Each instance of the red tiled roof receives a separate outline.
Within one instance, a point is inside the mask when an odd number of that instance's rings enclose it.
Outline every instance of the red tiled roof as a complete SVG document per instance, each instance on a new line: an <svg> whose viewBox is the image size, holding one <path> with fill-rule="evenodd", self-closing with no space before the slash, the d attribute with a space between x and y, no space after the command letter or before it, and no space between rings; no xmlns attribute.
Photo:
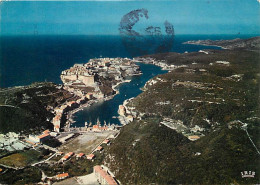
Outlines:
<svg viewBox="0 0 260 185"><path fill-rule="evenodd" d="M70 152L66 154L62 159L66 159L66 160L71 157L74 153L72 152Z"/></svg>
<svg viewBox="0 0 260 185"><path fill-rule="evenodd" d="M61 116L62 115L57 115L52 119L55 121L56 121L60 120Z"/></svg>
<svg viewBox="0 0 260 185"><path fill-rule="evenodd" d="M108 185L117 185L117 184L113 177L108 174L103 170L101 166L94 166L94 170L97 172L104 178Z"/></svg>
<svg viewBox="0 0 260 185"><path fill-rule="evenodd" d="M99 128L99 126L97 125L93 125L93 128Z"/></svg>
<svg viewBox="0 0 260 185"><path fill-rule="evenodd" d="M106 144L110 142L110 140L106 139L102 142Z"/></svg>
<svg viewBox="0 0 260 185"><path fill-rule="evenodd" d="M66 159L66 160L71 156L66 155L61 159Z"/></svg>
<svg viewBox="0 0 260 185"><path fill-rule="evenodd" d="M26 142L32 145L35 145L35 143L28 140L26 140Z"/></svg>
<svg viewBox="0 0 260 185"><path fill-rule="evenodd" d="M103 148L104 147L98 146L96 150L102 150Z"/></svg>
<svg viewBox="0 0 260 185"><path fill-rule="evenodd" d="M50 135L48 134L43 134L37 137L41 139L46 137Z"/></svg>
<svg viewBox="0 0 260 185"><path fill-rule="evenodd" d="M57 178L61 178L68 177L70 175L67 173L64 173L56 175Z"/></svg>
<svg viewBox="0 0 260 185"><path fill-rule="evenodd" d="M191 135L193 136L188 136L189 139L199 139L200 137L196 135Z"/></svg>
<svg viewBox="0 0 260 185"><path fill-rule="evenodd" d="M77 154L77 157L81 157L85 155L84 153L81 153Z"/></svg>
<svg viewBox="0 0 260 185"><path fill-rule="evenodd" d="M67 105L71 105L77 102L73 101L70 101L72 102L68 102Z"/></svg>
<svg viewBox="0 0 260 185"><path fill-rule="evenodd" d="M88 155L87 156L88 159L92 159L96 156L94 154L90 154Z"/></svg>
<svg viewBox="0 0 260 185"><path fill-rule="evenodd" d="M109 128L106 126L98 128L101 130L107 130Z"/></svg>
<svg viewBox="0 0 260 185"><path fill-rule="evenodd" d="M43 131L44 134L47 134L51 132L48 130Z"/></svg>

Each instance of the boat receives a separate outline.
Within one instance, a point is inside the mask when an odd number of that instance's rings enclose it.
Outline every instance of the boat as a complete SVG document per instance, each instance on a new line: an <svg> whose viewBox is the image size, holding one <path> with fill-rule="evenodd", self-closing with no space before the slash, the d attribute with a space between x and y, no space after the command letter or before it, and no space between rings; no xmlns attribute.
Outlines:
<svg viewBox="0 0 260 185"><path fill-rule="evenodd" d="M101 123L98 117L97 119L97 124L99 127Z"/></svg>

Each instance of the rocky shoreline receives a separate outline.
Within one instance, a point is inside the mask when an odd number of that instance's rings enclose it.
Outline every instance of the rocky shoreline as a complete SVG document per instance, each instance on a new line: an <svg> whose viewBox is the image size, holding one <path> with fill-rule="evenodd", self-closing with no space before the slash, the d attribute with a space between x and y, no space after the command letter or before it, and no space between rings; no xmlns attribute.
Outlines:
<svg viewBox="0 0 260 185"><path fill-rule="evenodd" d="M52 122L57 131L61 131L60 130L62 126L66 132L69 130L71 123L73 123L73 114L81 110L85 107L90 106L94 103L101 101L106 101L111 99L120 92L115 88L119 85L123 83L130 82L129 77L136 75L141 75L142 73L139 68L132 59L124 58L100 58L98 59L91 59L88 63L84 64L76 64L69 69L62 72L61 77L64 84L64 89L81 98L75 102L66 102L65 106L64 105L60 105L55 108L55 116ZM72 110L66 111L66 118L64 118L64 111L67 105L74 106L72 105L76 104ZM62 118L64 123L66 124L61 123Z"/></svg>
<svg viewBox="0 0 260 185"><path fill-rule="evenodd" d="M84 108L89 107L95 103L101 102L103 101L107 101L113 99L114 97L115 96L120 93L116 88L121 84L130 82L130 80L124 80L126 81L119 82L115 85L112 86L113 89L116 93L112 95L108 96L104 98L93 100L88 101L87 103L81 104L80 103L79 107L71 111L70 111L67 113L66 122L64 126L64 131L69 131L70 127L71 127L71 123L72 123L76 122L73 119L73 115L79 111L83 110Z"/></svg>
<svg viewBox="0 0 260 185"><path fill-rule="evenodd" d="M259 51L255 52L251 48L237 49L213 50L207 50L207 52L175 53L155 54L146 57L147 63L158 63L164 60L167 65L181 66L169 72L153 78L146 83L143 93L130 100L126 100L119 109L125 119L130 114L135 117L134 121L126 125L120 130L120 134L108 151L105 159L105 163L123 184L149 184L153 183L172 184L198 184L230 183L237 182L242 184L251 183L257 183L257 178L244 179L239 176L244 166L250 166L252 172L260 171L256 162L259 158L259 150L257 146L259 125L257 121L259 113L259 104L256 100L259 94ZM156 174L152 180L150 173ZM163 165L168 170L161 170ZM146 176L147 169L151 169ZM172 181L167 180L172 178Z"/></svg>
<svg viewBox="0 0 260 185"><path fill-rule="evenodd" d="M223 49L244 49L256 51L259 51L260 47L259 40L260 42L260 37L252 37L254 38L244 39L239 39L239 38L231 40L205 40L189 41L182 43L185 44L201 45L208 46L213 46L220 47Z"/></svg>

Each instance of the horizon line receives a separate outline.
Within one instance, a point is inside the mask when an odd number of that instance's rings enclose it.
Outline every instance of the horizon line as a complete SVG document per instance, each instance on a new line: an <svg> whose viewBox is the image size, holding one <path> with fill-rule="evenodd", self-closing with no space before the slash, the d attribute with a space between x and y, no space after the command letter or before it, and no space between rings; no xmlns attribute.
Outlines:
<svg viewBox="0 0 260 185"><path fill-rule="evenodd" d="M1 34L0 32L0 37L3 36L122 36L119 34ZM198 34L194 33L181 33L177 34L174 34L174 36L179 35L239 35L259 35L260 37L260 33L239 33L241 34L235 33L202 33ZM159 36L157 35L141 35L144 36ZM165 34L161 36L169 36Z"/></svg>

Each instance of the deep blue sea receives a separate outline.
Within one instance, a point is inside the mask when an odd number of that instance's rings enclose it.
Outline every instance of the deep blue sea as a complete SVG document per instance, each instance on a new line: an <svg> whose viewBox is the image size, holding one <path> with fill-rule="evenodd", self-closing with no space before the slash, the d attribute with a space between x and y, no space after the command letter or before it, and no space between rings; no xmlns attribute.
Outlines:
<svg viewBox="0 0 260 185"><path fill-rule="evenodd" d="M0 36L0 87L9 87L14 86L27 85L37 81L49 81L57 83L61 83L60 76L60 72L72 66L76 63L86 63L90 58L107 57L133 57L129 51L123 44L120 36L54 36L39 36ZM117 113L118 105L123 103L124 100L136 96L141 92L140 88L144 85L147 80L158 74L166 73L158 67L149 65L140 64L143 75L138 77L134 77L130 83L122 84L119 88L120 94L114 97L112 100L94 105L90 108L87 108L75 114L76 126L83 126L85 121L95 121L98 117L101 121L105 120L112 123L119 123L117 119L113 119L112 116L118 116ZM182 53L186 51L190 52L208 48L217 48L213 47L190 45L183 45L182 43L189 40L199 40L210 39L214 40L223 39L246 38L251 37L255 35L176 35L175 37L173 46L170 51Z"/></svg>

